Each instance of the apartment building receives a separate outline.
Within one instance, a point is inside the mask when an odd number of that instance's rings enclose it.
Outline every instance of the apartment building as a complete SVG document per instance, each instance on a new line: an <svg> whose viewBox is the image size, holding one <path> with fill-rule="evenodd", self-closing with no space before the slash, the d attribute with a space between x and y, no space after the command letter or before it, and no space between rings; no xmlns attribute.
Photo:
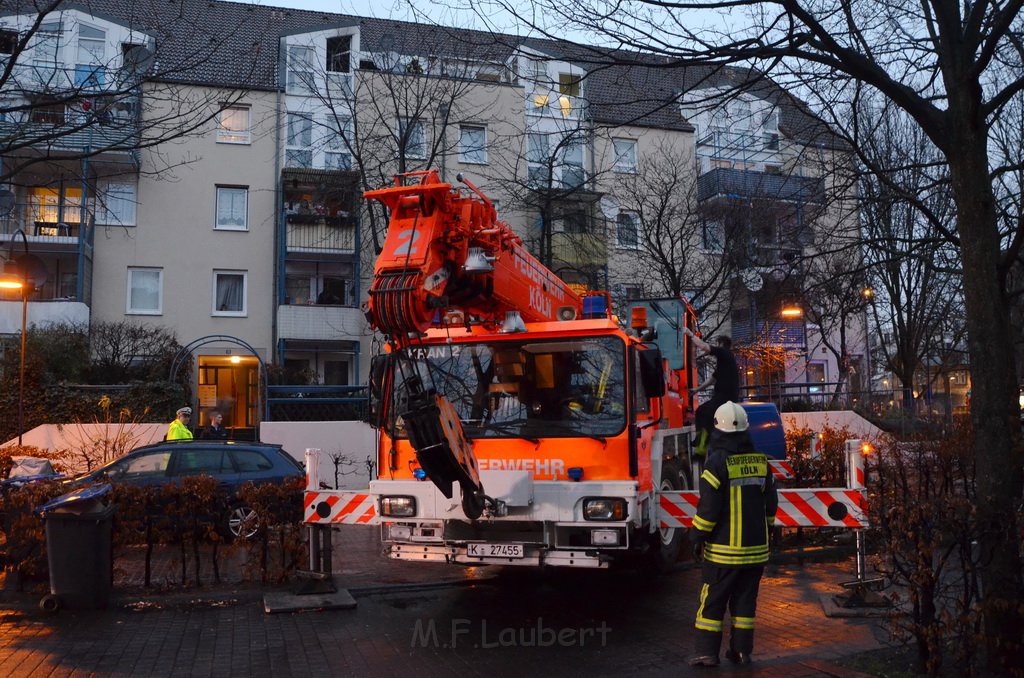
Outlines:
<svg viewBox="0 0 1024 678"><path fill-rule="evenodd" d="M685 293L706 311L705 324L752 340L768 319L767 335L780 336L769 317L780 294L799 298L799 259L812 251L814 230L849 224L849 205L837 208L826 198L835 148L783 94L769 87L728 88L735 74L637 65L597 69L584 50L571 44L361 17L203 0L124 3L96 0L87 4L67 3L40 19L30 3L8 2L0 19L0 59L12 66L0 87L0 250L14 258L27 251L42 263L26 305L29 324L128 320L173 328L193 368L197 406L226 409L231 427L254 427L265 415L265 384L272 369L294 383L360 384L376 345L359 308L387 221L381 207L363 203L360 192L390 183L393 173L437 168L452 183L460 172L495 199L504 218L554 271L584 289L612 289L618 304L631 297ZM829 381L829 361L812 359L814 339L802 321L791 321L803 354L781 379ZM9 295L0 302L0 335L21 332L21 301ZM759 214L776 214L768 231L736 216L736 201ZM817 148L817 165L806 158L809 147Z"/></svg>

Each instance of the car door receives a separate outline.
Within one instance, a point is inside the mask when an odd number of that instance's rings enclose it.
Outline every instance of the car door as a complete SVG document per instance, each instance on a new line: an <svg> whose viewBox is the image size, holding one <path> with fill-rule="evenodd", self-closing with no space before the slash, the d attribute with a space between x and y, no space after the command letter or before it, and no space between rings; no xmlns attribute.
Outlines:
<svg viewBox="0 0 1024 678"><path fill-rule="evenodd" d="M220 488L229 492L233 492L238 484L238 474L235 470L223 445L207 447L192 447L174 450L174 463L172 467L172 476L176 481L188 476L207 475L216 479Z"/></svg>

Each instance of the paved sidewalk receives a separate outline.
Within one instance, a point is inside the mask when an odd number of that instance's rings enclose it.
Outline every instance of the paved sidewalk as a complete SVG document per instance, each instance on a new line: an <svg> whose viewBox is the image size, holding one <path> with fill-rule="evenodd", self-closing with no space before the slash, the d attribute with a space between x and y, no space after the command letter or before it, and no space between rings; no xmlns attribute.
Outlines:
<svg viewBox="0 0 1024 678"><path fill-rule="evenodd" d="M337 676L382 674L523 676L540 675L709 675L687 667L700 575L698 568L685 566L653 582L622 573L553 570L542 573L505 568L456 568L448 565L391 561L382 558L376 529L351 526L335 533L334 557L337 582L357 595L356 610L265 615L260 601L264 587L242 583L237 565L224 565L224 583L161 593L142 589L138 558L121 559L110 610L91 612L63 611L47 618L36 609L38 594L19 594L7 588L0 598L0 674L16 676L81 675ZM853 578L851 562L770 566L762 583L754 667L723 666L718 672L791 678L855 675L830 663L841 657L885 647L886 634L877 618L826 618L819 599L824 594L840 592L839 583ZM169 580L176 576L174 560L163 556L159 561ZM450 586L432 586L436 581L457 582Z"/></svg>

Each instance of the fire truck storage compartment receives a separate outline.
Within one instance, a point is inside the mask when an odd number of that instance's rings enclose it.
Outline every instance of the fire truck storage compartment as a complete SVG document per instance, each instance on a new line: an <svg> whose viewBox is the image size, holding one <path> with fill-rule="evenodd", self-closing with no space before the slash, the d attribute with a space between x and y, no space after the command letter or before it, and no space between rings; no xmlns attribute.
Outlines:
<svg viewBox="0 0 1024 678"><path fill-rule="evenodd" d="M748 415L749 430L755 449L773 459L786 459L786 453L785 436L780 415L775 405L771 403L743 402L741 405Z"/></svg>

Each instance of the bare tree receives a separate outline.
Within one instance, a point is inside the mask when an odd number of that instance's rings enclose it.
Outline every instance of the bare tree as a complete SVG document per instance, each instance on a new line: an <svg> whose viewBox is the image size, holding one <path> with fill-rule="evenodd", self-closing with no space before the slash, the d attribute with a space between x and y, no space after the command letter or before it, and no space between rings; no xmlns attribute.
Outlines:
<svg viewBox="0 0 1024 678"><path fill-rule="evenodd" d="M835 357L838 367L837 382L829 407L837 407L840 403L852 369L849 331L858 325L857 320L862 319L869 304L873 299L873 291L868 285L859 251L847 249L822 253L806 261L807 272L805 289L803 297L806 304L805 313L808 320L818 327L821 344Z"/></svg>
<svg viewBox="0 0 1024 678"><path fill-rule="evenodd" d="M992 155L989 145L993 124L1024 91L1021 0L959 4L948 0L929 0L919 4L812 0L639 2L616 6L614 12L589 0L536 0L524 6L496 0L503 10L548 35L567 26L604 38L607 43L665 57L668 64L757 63L785 85L799 86L804 99L838 113L847 104L845 116L830 121L845 127L857 120L848 109L863 94L876 92L908 114L939 150L948 167L956 219L954 224L934 224L943 237L958 249L965 272L964 293L973 381L972 415L977 453L981 558L987 565L985 610L988 667L996 672L1011 666L1019 652L1022 611L1017 603L1024 595L1016 511L1022 496L1022 475L1004 473L1006 467L1021 468L1024 456L1019 419L1017 374L1007 292L1008 275L1019 262L1024 236L1024 224L1016 223L1012 231L1001 231L992 168L1019 165L1019 150L1007 164ZM722 11L731 14L729 30L708 30L708 22L694 21L686 10ZM737 15L746 9L747 27L737 27ZM479 14L492 14L491 3L476 6ZM593 49L595 61L601 58L602 50ZM619 60L606 51L605 60Z"/></svg>
<svg viewBox="0 0 1024 678"><path fill-rule="evenodd" d="M631 281L642 285L645 293L651 296L687 297L694 305L699 317L709 319L717 325L704 325L704 333L714 332L729 316L734 288L733 279L740 263L723 241L735 238L744 219L729 208L715 210L699 205L696 193L696 171L692 155L673 145L662 146L653 154L638 159L636 173L620 175L610 189L620 210L636 217L638 254L623 268L620 282Z"/></svg>

